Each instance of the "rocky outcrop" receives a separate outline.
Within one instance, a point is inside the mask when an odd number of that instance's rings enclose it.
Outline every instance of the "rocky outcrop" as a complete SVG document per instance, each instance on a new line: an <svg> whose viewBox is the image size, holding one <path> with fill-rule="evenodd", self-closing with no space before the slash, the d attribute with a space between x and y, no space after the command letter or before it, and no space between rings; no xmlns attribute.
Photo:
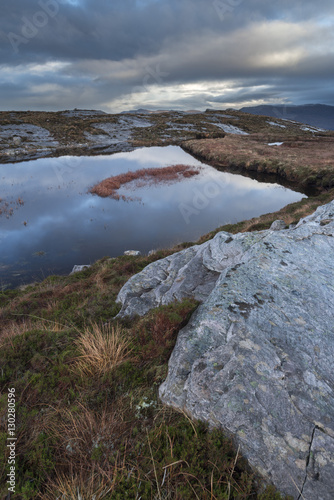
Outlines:
<svg viewBox="0 0 334 500"><path fill-rule="evenodd" d="M232 235L221 231L209 242L189 248L150 265L128 281L117 297L123 306L120 315L144 314L151 308L192 295L202 302L186 327L181 330L169 363L168 377L159 389L162 402L183 409L191 416L221 427L234 438L250 465L280 490L296 499L315 500L332 500L334 496L334 394L334 202L318 208L314 214L301 220L294 228Z"/></svg>

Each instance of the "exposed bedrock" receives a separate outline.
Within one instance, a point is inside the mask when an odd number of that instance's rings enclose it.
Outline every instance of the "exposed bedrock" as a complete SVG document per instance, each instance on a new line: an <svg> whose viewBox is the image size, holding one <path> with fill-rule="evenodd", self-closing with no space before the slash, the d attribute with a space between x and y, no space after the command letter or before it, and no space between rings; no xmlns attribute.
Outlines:
<svg viewBox="0 0 334 500"><path fill-rule="evenodd" d="M144 314L153 307L190 296L197 298L201 304L186 327L180 331L176 345L170 359L167 379L160 388L160 397L165 403L184 410L193 417L221 427L233 437L251 466L282 492L306 500L332 500L334 496L334 396L334 200L299 222L295 228L236 234L218 233L211 241L187 249L152 264L128 281L119 293L118 299L123 305L120 315Z"/></svg>

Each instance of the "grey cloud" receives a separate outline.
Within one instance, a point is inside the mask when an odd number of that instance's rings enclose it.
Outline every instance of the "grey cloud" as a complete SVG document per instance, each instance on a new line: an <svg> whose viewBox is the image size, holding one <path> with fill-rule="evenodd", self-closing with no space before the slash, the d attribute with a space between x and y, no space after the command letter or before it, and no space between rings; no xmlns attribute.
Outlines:
<svg viewBox="0 0 334 500"><path fill-rule="evenodd" d="M0 28L2 33L1 43L2 55L13 56L13 48L8 39L9 32L22 36L22 29L27 31L29 22L33 24L37 11L51 12L45 25L38 29L36 36L29 39L29 43L19 45L19 54L15 54L17 60L27 54L32 62L41 54L57 58L87 58L119 60L157 52L165 45L174 40L181 41L193 35L201 35L205 33L227 33L237 28L242 28L248 24L250 20L260 20L283 19L297 20L319 17L319 12L334 13L334 8L331 2L320 0L316 6L311 1L304 1L302 6L286 1L273 3L262 0L239 0L240 4L234 0L164 0L148 2L141 9L135 0L114 0L110 3L103 0L94 0L80 1L76 6L63 0L43 0L28 2L24 0L14 0L3 5ZM221 5L237 5L226 12L222 20L219 15ZM51 11L58 12L54 16Z"/></svg>
<svg viewBox="0 0 334 500"><path fill-rule="evenodd" d="M2 77L0 107L52 109L74 107L100 107L109 103L111 107L119 101L131 103L135 93L139 99L149 101L156 87L165 88L166 96L171 88L181 84L191 85L201 84L198 91L174 99L175 106L207 107L211 105L223 105L225 101L224 85L236 87L227 97L237 104L249 100L292 100L300 103L300 99L333 102L331 83L333 76L333 35L334 3L326 0L297 2L288 1L242 0L114 0L110 3L103 0L39 0L33 1L13 0L3 5L0 26L0 70ZM11 33L20 36L27 33L30 23L39 19L41 25L33 36L15 46L7 37ZM43 69L46 64L54 61L66 63L55 69ZM48 18L43 26L43 18L35 15L42 10ZM31 69L37 63L42 69L38 72ZM222 17L223 5L230 5ZM207 90L202 88L206 82Z"/></svg>

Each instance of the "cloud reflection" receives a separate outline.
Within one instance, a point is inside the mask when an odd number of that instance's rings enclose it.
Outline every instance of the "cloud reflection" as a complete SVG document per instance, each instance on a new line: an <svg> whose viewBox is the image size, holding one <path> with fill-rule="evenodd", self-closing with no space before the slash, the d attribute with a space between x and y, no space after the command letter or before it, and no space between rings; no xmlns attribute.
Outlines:
<svg viewBox="0 0 334 500"><path fill-rule="evenodd" d="M178 147L171 146L162 148L144 148L128 153L122 153L110 156L85 157L67 172L61 185L53 168L62 164L63 158L44 159L16 164L2 166L3 185L6 198L14 200L21 196L25 203L9 218L0 217L0 241L1 249L0 266L10 266L10 272L19 269L25 273L24 279L29 281L34 274L41 269L57 272L70 272L74 264L90 263L106 255L116 256L128 249L137 249L145 253L153 248L167 247L182 241L194 241L200 236L226 223L235 222L277 210L287 204L301 199L303 195L274 184L262 183L243 176L220 172L209 166L202 164ZM107 177L129 170L170 165L176 163L182 163L201 166L201 174L195 177L166 185L150 185L134 190L123 188L123 192L131 196L140 197L142 201L126 202L91 195L88 191L89 187ZM209 186L216 186L213 197L186 223L179 210L180 203L192 206L196 201L196 195L209 191ZM7 280L10 273L2 267L0 278Z"/></svg>

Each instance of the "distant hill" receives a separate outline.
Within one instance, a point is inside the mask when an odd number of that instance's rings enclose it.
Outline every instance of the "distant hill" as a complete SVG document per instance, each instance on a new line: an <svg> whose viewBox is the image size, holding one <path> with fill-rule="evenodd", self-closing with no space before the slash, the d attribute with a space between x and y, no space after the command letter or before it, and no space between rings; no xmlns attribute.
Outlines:
<svg viewBox="0 0 334 500"><path fill-rule="evenodd" d="M329 130L334 130L334 106L318 104L310 104L306 105L295 106L291 105L263 105L241 108L240 111L253 114L292 120Z"/></svg>

